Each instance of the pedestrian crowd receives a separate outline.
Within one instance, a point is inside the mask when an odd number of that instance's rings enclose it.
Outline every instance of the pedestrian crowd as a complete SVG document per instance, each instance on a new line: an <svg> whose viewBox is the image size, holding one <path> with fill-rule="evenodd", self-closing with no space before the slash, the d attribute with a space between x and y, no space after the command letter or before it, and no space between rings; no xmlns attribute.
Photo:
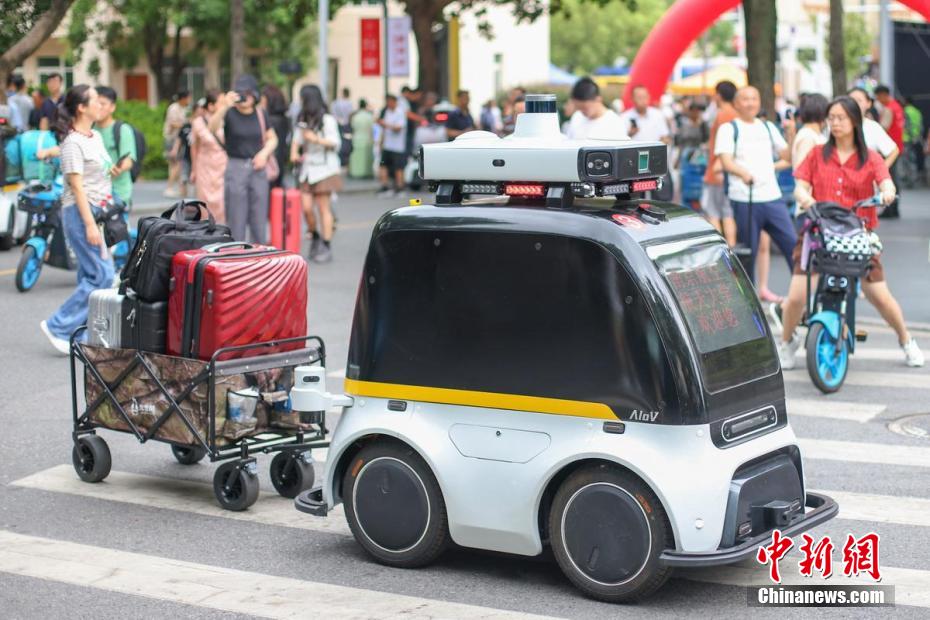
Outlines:
<svg viewBox="0 0 930 620"><path fill-rule="evenodd" d="M619 113L606 105L594 80L584 77L575 84L566 106L563 130L569 138L625 138L670 144L670 172L655 198L679 201L701 213L723 236L729 245L746 249L748 271L762 300L771 303L770 312L782 332L777 344L783 368L793 368L801 341L795 330L803 315L807 283L800 266L802 243L796 225L796 216L818 202L834 202L848 209L879 194L885 210L877 217L873 209L865 219L870 232L878 228L878 218L900 218L898 188L905 174L919 180L925 173L925 155L930 151L920 111L910 101L898 102L887 87L877 86L871 93L860 86L830 101L818 93L804 93L797 104L781 100L774 118L766 118L758 90L750 86L739 89L729 80L717 84L712 101L690 96L663 107L655 106L647 88L635 85L631 90L632 107ZM874 256L862 289L865 296L897 334L907 365L921 366L925 358L907 329L901 308L887 286L879 254ZM770 254L774 244L793 274L786 299L769 289Z"/></svg>
<svg viewBox="0 0 930 620"><path fill-rule="evenodd" d="M917 183L925 173L925 155L930 152L920 111L908 100L899 102L887 87L857 88L830 101L818 93L803 94L797 103L780 101L774 118L766 118L758 90L724 81L716 85L713 98L687 97L657 107L645 86L631 88L631 108L623 110L619 101L607 106L595 81L587 77L576 81L564 109L563 133L573 139L629 139L669 144L671 171L653 198L679 201L700 212L731 246L746 248L748 271L762 300L771 303L772 315L784 330L778 345L783 367L791 368L800 342L794 331L803 313L806 285L799 266L800 245L795 216L817 202L835 202L849 209L878 193L886 208L880 217L900 217L900 183ZM384 107L376 113L363 98L355 106L346 88L330 107L317 85L305 85L290 105L281 90L243 74L228 93L211 90L192 106L189 92L179 92L167 109L163 126L164 154L170 166L166 197L185 197L190 187L218 221L228 223L235 240L267 243L270 190L286 186L298 188L310 240L310 259L321 264L331 261L336 218L333 207L345 175L360 178L376 175L381 185L379 196L396 196L417 185L416 155L421 145L451 140L476 129L503 136L513 132L517 117L525 111L525 89L512 88L501 102L485 101L475 121L468 90L458 90L454 104L440 102L435 93L405 86L399 95L387 94ZM143 146L134 128L114 119L118 99L113 88L78 85L62 95L62 76L54 75L47 80L48 96L39 101L26 92L20 77L7 84L13 125L20 129L54 130L56 145L39 150L39 157L60 156L65 180L62 223L80 264L78 289L42 328L55 344L83 317L89 292L114 276L94 218L97 206L113 195L129 204ZM875 255L862 291L897 334L908 365L922 365L923 357L885 280L880 258ZM786 299L769 289L771 246L778 249L793 275ZM879 223L873 215L866 224L873 231Z"/></svg>

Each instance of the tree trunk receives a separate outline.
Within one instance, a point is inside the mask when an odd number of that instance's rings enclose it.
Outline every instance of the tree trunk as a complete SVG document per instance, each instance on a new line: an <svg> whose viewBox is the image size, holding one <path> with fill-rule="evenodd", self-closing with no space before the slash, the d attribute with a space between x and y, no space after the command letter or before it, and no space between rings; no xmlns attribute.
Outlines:
<svg viewBox="0 0 930 620"><path fill-rule="evenodd" d="M231 70L231 81L245 72L245 22L244 0L230 0L230 26L231 62L230 66Z"/></svg>
<svg viewBox="0 0 930 620"><path fill-rule="evenodd" d="M434 13L430 10L425 10L420 6L412 4L407 4L407 12L411 16L412 26L418 50L418 84L421 89L438 93L440 72L439 63L433 38L432 28L434 21Z"/></svg>
<svg viewBox="0 0 930 620"><path fill-rule="evenodd" d="M743 0L745 19L745 38L747 46L748 82L759 90L762 102L762 108L767 114L769 119L775 119L775 73L777 14L775 2L771 0Z"/></svg>
<svg viewBox="0 0 930 620"><path fill-rule="evenodd" d="M8 77L14 69L18 66L49 38L61 22L74 0L51 0L49 7L35 22L30 30L18 41L0 55L0 84L5 85ZM0 103L6 103L6 88L0 88Z"/></svg>
<svg viewBox="0 0 930 620"><path fill-rule="evenodd" d="M186 65L183 59L181 49L181 43L182 25L176 25L173 46L174 51L172 59L172 66L171 77L169 86L172 94L177 93L180 88L180 78L183 70Z"/></svg>
<svg viewBox="0 0 930 620"><path fill-rule="evenodd" d="M167 24L165 19L161 19L153 23L148 23L144 26L142 34L143 38L143 46L150 71L155 75L156 99L160 101L169 99L173 95L164 74L164 62L165 40Z"/></svg>
<svg viewBox="0 0 930 620"><path fill-rule="evenodd" d="M847 90L847 75L844 40L844 8L842 0L830 0L829 56L832 78L833 93L834 97L844 94Z"/></svg>

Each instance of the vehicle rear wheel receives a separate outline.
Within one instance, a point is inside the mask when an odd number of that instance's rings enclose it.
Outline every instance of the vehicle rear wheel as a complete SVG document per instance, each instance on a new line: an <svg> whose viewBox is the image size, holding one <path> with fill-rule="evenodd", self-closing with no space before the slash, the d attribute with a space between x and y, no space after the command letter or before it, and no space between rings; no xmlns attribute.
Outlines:
<svg viewBox="0 0 930 620"><path fill-rule="evenodd" d="M281 496L292 499L305 490L310 489L313 485L315 477L312 463L305 459L305 453L299 452L279 452L272 460L270 467L269 474L274 487Z"/></svg>
<svg viewBox="0 0 930 620"><path fill-rule="evenodd" d="M238 460L225 463L216 469L213 484L215 495L220 506L226 510L235 511L241 511L246 509L258 500L259 490L259 481L255 471L255 465L254 461L245 464Z"/></svg>
<svg viewBox="0 0 930 620"><path fill-rule="evenodd" d="M447 516L441 489L428 465L412 448L398 443L378 442L363 448L352 460L343 478L342 493L347 521L356 540L377 562L394 567L411 568L423 566L435 560L446 547L449 539Z"/></svg>
<svg viewBox="0 0 930 620"><path fill-rule="evenodd" d="M848 344L845 338L841 341L839 351L837 351L837 341L823 324L818 322L811 326L808 334L806 350L806 357L808 373L815 386L824 393L833 393L839 390L845 380L848 368Z"/></svg>
<svg viewBox="0 0 930 620"><path fill-rule="evenodd" d="M198 463L206 456L207 452L202 446L181 446L172 444L171 449L176 460L183 465L192 465Z"/></svg>
<svg viewBox="0 0 930 620"><path fill-rule="evenodd" d="M78 436L72 451L72 460L75 471L81 480L91 483L100 482L109 475L111 468L111 454L105 441L99 436L92 434Z"/></svg>
<svg viewBox="0 0 930 620"><path fill-rule="evenodd" d="M564 574L577 587L592 598L614 603L641 600L656 592L668 579L672 569L659 563L659 557L672 540L664 508L646 484L629 472L606 464L583 468L571 474L558 489L552 503L549 524L549 536L555 557Z"/></svg>
<svg viewBox="0 0 930 620"><path fill-rule="evenodd" d="M42 257L38 256L34 247L28 245L23 248L23 252L18 265L15 277L15 284L17 289L21 292L27 292L34 286L39 277L42 267Z"/></svg>
<svg viewBox="0 0 930 620"><path fill-rule="evenodd" d="M14 244L14 239L13 234L11 231L8 235L4 235L0 236L0 251L7 251L11 249Z"/></svg>

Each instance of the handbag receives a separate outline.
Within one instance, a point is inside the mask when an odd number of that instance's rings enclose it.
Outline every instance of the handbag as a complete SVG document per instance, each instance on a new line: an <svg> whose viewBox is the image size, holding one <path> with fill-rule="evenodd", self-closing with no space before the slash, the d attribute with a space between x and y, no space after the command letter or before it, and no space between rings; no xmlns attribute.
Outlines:
<svg viewBox="0 0 930 620"><path fill-rule="evenodd" d="M268 181L272 183L277 180L280 174L280 168L274 153L271 153L268 158L264 169L267 177ZM266 142L266 126L262 110L256 109L261 131L262 141L262 145L264 149Z"/></svg>
<svg viewBox="0 0 930 620"><path fill-rule="evenodd" d="M181 251L199 248L212 243L233 241L229 227L217 223L203 201L188 200L179 202L159 216L146 217L139 220L137 241L121 275L120 291L125 294L127 289L133 289L140 300L151 302L168 301L171 264L174 254ZM201 220L201 211L206 212L208 220Z"/></svg>
<svg viewBox="0 0 930 620"><path fill-rule="evenodd" d="M108 248L112 247L119 243L130 239L128 224L124 216L126 209L126 205L121 201L115 201L101 207L95 216L95 221L102 225L104 240Z"/></svg>

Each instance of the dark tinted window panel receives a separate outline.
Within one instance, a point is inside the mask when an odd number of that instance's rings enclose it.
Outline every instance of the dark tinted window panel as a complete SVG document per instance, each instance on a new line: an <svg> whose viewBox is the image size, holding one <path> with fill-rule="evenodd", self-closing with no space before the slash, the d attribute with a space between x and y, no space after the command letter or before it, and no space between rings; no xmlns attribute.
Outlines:
<svg viewBox="0 0 930 620"><path fill-rule="evenodd" d="M650 252L668 283L685 318L692 339L701 357L702 369L708 391L714 392L769 375L777 370L774 351L763 314L756 298L754 289L734 257L721 242L705 241L685 242L650 248Z"/></svg>
<svg viewBox="0 0 930 620"><path fill-rule="evenodd" d="M656 423L680 422L678 399L665 349L638 290L615 257L603 247L581 239L540 234L451 231L402 231L382 233L372 244L363 277L353 330L348 376L362 380L606 403L622 419L635 410L660 411Z"/></svg>

